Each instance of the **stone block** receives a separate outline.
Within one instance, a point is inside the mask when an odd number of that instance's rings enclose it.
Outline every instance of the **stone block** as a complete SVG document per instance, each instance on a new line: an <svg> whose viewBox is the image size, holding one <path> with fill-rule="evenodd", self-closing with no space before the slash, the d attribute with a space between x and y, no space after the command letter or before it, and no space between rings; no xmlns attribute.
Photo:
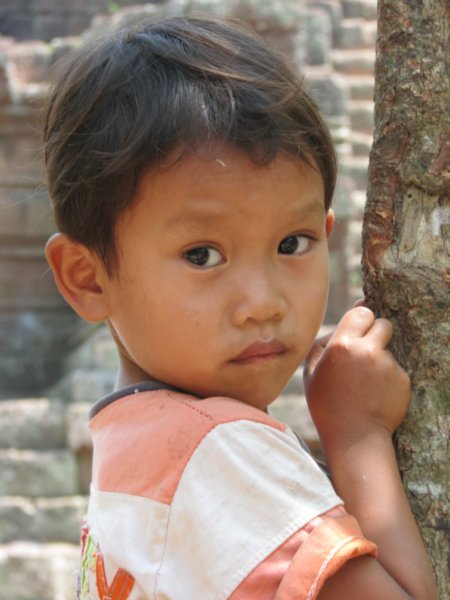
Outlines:
<svg viewBox="0 0 450 600"><path fill-rule="evenodd" d="M95 325L91 325L91 333L83 343L67 357L65 364L67 372L79 369L90 369L101 368L102 370L116 372L118 367L118 351L110 333L105 324L99 326Z"/></svg>
<svg viewBox="0 0 450 600"><path fill-rule="evenodd" d="M65 416L62 404L56 401L51 401L47 399L25 399L21 400L0 401L0 448L31 449L40 450L61 448L65 445L66 437L66 429Z"/></svg>
<svg viewBox="0 0 450 600"><path fill-rule="evenodd" d="M82 33L82 31L88 27L90 20L89 16L84 17L76 16L75 19L69 14L64 13L61 9L61 3L59 3L59 10L37 14L33 20L32 31L33 37L48 42L57 37L64 37ZM79 28L74 27L75 22L78 24Z"/></svg>
<svg viewBox="0 0 450 600"><path fill-rule="evenodd" d="M355 50L332 50L331 57L332 65L337 71L346 75L374 75L375 59L375 50L369 49L359 49Z"/></svg>
<svg viewBox="0 0 450 600"><path fill-rule="evenodd" d="M339 170L336 186L335 195L333 201L333 207L336 219L340 224L347 223L353 218L354 210L351 198L355 188L355 183L351 175L345 174L343 171ZM339 240L339 230L337 229L330 238L329 243L330 251L339 253L345 256L346 246L345 236ZM340 156L340 162L346 163L352 160L352 156Z"/></svg>
<svg viewBox="0 0 450 600"><path fill-rule="evenodd" d="M341 160L340 165L342 174L351 177L355 184L356 189L361 190L366 190L368 183L368 157L345 157Z"/></svg>
<svg viewBox="0 0 450 600"><path fill-rule="evenodd" d="M23 201L26 208L26 217L23 226L23 235L28 237L35 236L45 240L57 230L54 220L53 212L48 195L43 186L37 186L27 194Z"/></svg>
<svg viewBox="0 0 450 600"><path fill-rule="evenodd" d="M116 376L116 374L98 369L88 370L81 369L71 372L48 391L49 395L53 397L58 397L68 402L87 402L91 403L108 394L113 390Z"/></svg>
<svg viewBox="0 0 450 600"><path fill-rule="evenodd" d="M308 65L324 65L329 63L329 57L331 45L331 23L329 14L324 10L310 8L306 16L306 61Z"/></svg>
<svg viewBox="0 0 450 600"><path fill-rule="evenodd" d="M75 453L85 449L92 449L92 442L88 427L89 419L89 414L92 404L85 402L79 402L69 407L67 411L67 438L70 449Z"/></svg>
<svg viewBox="0 0 450 600"><path fill-rule="evenodd" d="M330 258L330 290L326 316L326 323L337 323L345 311L349 309L348 276L347 235L348 231L348 218L343 217L336 219L333 234L330 238L329 242ZM340 190L337 196L335 205L337 213L345 214L349 203L344 201L344 207L339 201L343 196L342 192L343 186L342 181L344 178L341 173L340 178ZM353 181L349 176L347 179L353 186Z"/></svg>
<svg viewBox="0 0 450 600"><path fill-rule="evenodd" d="M16 542L14 543L0 546L0 566L1 598L12 600L73 600L76 596L76 571L78 567L80 551L78 545L60 544L48 544L44 545L27 542Z"/></svg>
<svg viewBox="0 0 450 600"><path fill-rule="evenodd" d="M351 100L368 100L373 101L374 95L374 76L365 76L357 75L355 76L347 76L346 80L348 84L350 97Z"/></svg>
<svg viewBox="0 0 450 600"><path fill-rule="evenodd" d="M349 118L347 115L335 116L326 115L326 121L331 133L339 157L351 154L352 150L351 145L349 141L351 136L351 131Z"/></svg>
<svg viewBox="0 0 450 600"><path fill-rule="evenodd" d="M59 0L33 0L35 8L41 12L46 12L50 11L57 12L63 12L69 15L75 12L79 14L96 12L98 13L107 11L110 4L110 0L95 0L95 3L90 0L76 0L76 2L71 5L67 3L62 4ZM131 3L129 0L121 0L117 4L124 6ZM134 0L133 4L139 4L139 0Z"/></svg>
<svg viewBox="0 0 450 600"><path fill-rule="evenodd" d="M284 55L292 58L293 63L302 67L305 63L306 59L305 54L305 37L303 32L290 32L279 30L269 30L260 32L262 36L268 44L270 46L278 52Z"/></svg>
<svg viewBox="0 0 450 600"><path fill-rule="evenodd" d="M342 5L343 13L345 18L361 18L377 20L377 0L342 0Z"/></svg>
<svg viewBox="0 0 450 600"><path fill-rule="evenodd" d="M38 124L36 120L37 116L36 110L32 109L30 105L24 104L12 104L14 105L0 106L0 136L22 136L37 137ZM2 178L4 178L7 174L2 173Z"/></svg>
<svg viewBox="0 0 450 600"><path fill-rule="evenodd" d="M374 127L374 103L371 101L349 101L348 106L351 126L354 131L372 135Z"/></svg>
<svg viewBox="0 0 450 600"><path fill-rule="evenodd" d="M33 11L35 15L49 13L58 14L67 14L75 10L78 11L83 10L83 2L76 0L71 5L67 3L61 3L60 0L32 0ZM96 0L92 3L96 8L101 9L102 0Z"/></svg>
<svg viewBox="0 0 450 600"><path fill-rule="evenodd" d="M26 0L18 0L17 5L16 2L2 2L2 8L10 5L15 8L13 13L12 11L8 14L3 14L1 24L1 34L5 36L10 36L18 40L28 39L32 24L32 15L26 10ZM25 5L25 8L19 8L20 3L21 4Z"/></svg>
<svg viewBox="0 0 450 600"><path fill-rule="evenodd" d="M305 13L303 0L285 0L281 2L268 2L265 0L230 0L226 3L221 0L195 0L188 3L188 12L192 14L205 11L208 15L212 9L213 14L221 13L225 16L231 16L242 20L247 23L259 23L261 27L272 28L278 28L284 31L291 31L299 29L299 25L303 20ZM172 4L176 6L176 1Z"/></svg>
<svg viewBox="0 0 450 600"><path fill-rule="evenodd" d="M356 262L359 265L361 259L362 245L362 225L361 221L354 220L349 224L348 237L348 242L349 256L351 260Z"/></svg>
<svg viewBox="0 0 450 600"><path fill-rule="evenodd" d="M351 162L351 173L354 180L356 184L357 189L366 190L368 185L368 172L369 164L368 157L354 157Z"/></svg>
<svg viewBox="0 0 450 600"><path fill-rule="evenodd" d="M10 96L8 83L5 77L3 77L1 71L0 72L0 106L9 104L11 102L11 98Z"/></svg>
<svg viewBox="0 0 450 600"><path fill-rule="evenodd" d="M84 31L88 29L95 13L93 9L85 14L72 14L67 17L65 25L66 36L77 36L81 35ZM56 36L52 36L55 37L62 34L57 32Z"/></svg>
<svg viewBox="0 0 450 600"><path fill-rule="evenodd" d="M80 403L73 404L68 408L67 417L68 445L74 453L77 461L78 481L78 485L80 493L88 495L92 476L92 441L88 426L89 424L89 412L93 403Z"/></svg>
<svg viewBox="0 0 450 600"><path fill-rule="evenodd" d="M22 297L22 308L16 309L4 303L0 312L0 398L6 399L30 396L60 380L63 374L63 364L65 355L81 341L85 324L58 296L47 296L43 293L42 297ZM28 309L24 304L28 298ZM56 305L56 298L61 303Z"/></svg>
<svg viewBox="0 0 450 600"><path fill-rule="evenodd" d="M39 137L30 123L28 134L24 134L23 129L19 131L9 128L9 135L3 130L0 140L0 173L9 181L16 182L16 185L28 185L31 179L31 185L43 180L43 162L41 152L41 146Z"/></svg>
<svg viewBox="0 0 450 600"><path fill-rule="evenodd" d="M340 1L332 0L308 0L308 9L320 8L322 10L327 12L329 16L332 29L333 33L340 25L343 17L342 8Z"/></svg>
<svg viewBox="0 0 450 600"><path fill-rule="evenodd" d="M1 216L0 223L0 236L8 236L21 235L25 218L26 208L23 203L23 190L18 191L14 189L6 188L2 188L0 185L0 212ZM4 274L0 278L4 280ZM3 263L2 265L2 271L4 268ZM1 291L1 282L0 284L0 293Z"/></svg>
<svg viewBox="0 0 450 600"><path fill-rule="evenodd" d="M36 40L34 41L28 41L15 44L10 50L8 55L9 59L8 71L10 79L11 85L20 87L25 84L34 83L40 83L47 79L51 62L51 49L48 45L41 41Z"/></svg>
<svg viewBox="0 0 450 600"><path fill-rule="evenodd" d="M354 156L361 156L368 157L372 146L373 136L369 134L359 133L361 132L353 132L351 138L351 142Z"/></svg>
<svg viewBox="0 0 450 600"><path fill-rule="evenodd" d="M62 301L55 291L52 277L47 263L43 254L43 245L35 247L21 247L11 244L8 248L0 248L0 258L2 262L2 269L0 275L0 307L12 309L22 309L21 318L29 334L35 333L40 338L46 335L43 328L31 313L32 307L52 306L56 307L62 305ZM8 345L12 340L3 340ZM0 348L2 345L2 339L0 341Z"/></svg>
<svg viewBox="0 0 450 600"><path fill-rule="evenodd" d="M360 231L362 228L362 221L366 203L367 199L367 190L356 190L352 193L351 200L354 210L355 218L352 222L350 226L350 232L356 227ZM359 241L360 246L361 241Z"/></svg>
<svg viewBox="0 0 450 600"><path fill-rule="evenodd" d="M7 58L3 51L2 53L2 49L0 46L0 105L10 104L11 99L9 89L8 80L6 70Z"/></svg>
<svg viewBox="0 0 450 600"><path fill-rule="evenodd" d="M79 544L81 524L87 509L87 498L82 496L46 498L33 499L21 497L10 497L0 498L0 545L18 540L41 542L51 542Z"/></svg>
<svg viewBox="0 0 450 600"><path fill-rule="evenodd" d="M351 20L344 20L336 32L335 43L336 47L344 49L367 48L375 48L377 32L377 21L366 21L362 19L353 19Z"/></svg>
<svg viewBox="0 0 450 600"><path fill-rule="evenodd" d="M306 73L307 76L308 88L316 102L317 102L324 116L339 116L346 115L348 110L347 105L349 98L348 89L345 78L329 71L308 69Z"/></svg>
<svg viewBox="0 0 450 600"><path fill-rule="evenodd" d="M28 12L27 10L29 7L29 2L26 0L17 0L13 3L5 2L7 3L2 3L2 17L7 18L21 13L23 14Z"/></svg>
<svg viewBox="0 0 450 600"><path fill-rule="evenodd" d="M49 497L55 496L74 495L78 494L77 471L75 457L69 450L37 451L7 449L9 450L0 450L0 496L25 496L36 497L40 496Z"/></svg>
<svg viewBox="0 0 450 600"><path fill-rule="evenodd" d="M305 397L297 395L286 395L281 397L270 406L269 411L270 415L282 422L287 424L307 443L314 455L317 456L320 448L319 440L317 431L311 418L307 406Z"/></svg>
<svg viewBox="0 0 450 600"><path fill-rule="evenodd" d="M78 485L80 494L89 495L90 491L90 486L92 479L92 449L83 448L76 453L77 466L78 472Z"/></svg>
<svg viewBox="0 0 450 600"><path fill-rule="evenodd" d="M52 66L64 55L68 52L72 51L79 43L79 37L74 36L70 37L57 37L52 39L49 43L51 50L51 62Z"/></svg>

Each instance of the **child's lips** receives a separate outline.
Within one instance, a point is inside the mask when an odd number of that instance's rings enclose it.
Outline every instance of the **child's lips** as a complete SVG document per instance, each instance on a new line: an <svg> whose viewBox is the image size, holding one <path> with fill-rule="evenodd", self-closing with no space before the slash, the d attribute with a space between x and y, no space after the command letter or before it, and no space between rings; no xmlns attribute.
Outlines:
<svg viewBox="0 0 450 600"><path fill-rule="evenodd" d="M234 358L230 361L233 363L241 363L266 362L283 354L287 351L287 347L283 343L278 340L271 340L269 341L256 341L248 346Z"/></svg>

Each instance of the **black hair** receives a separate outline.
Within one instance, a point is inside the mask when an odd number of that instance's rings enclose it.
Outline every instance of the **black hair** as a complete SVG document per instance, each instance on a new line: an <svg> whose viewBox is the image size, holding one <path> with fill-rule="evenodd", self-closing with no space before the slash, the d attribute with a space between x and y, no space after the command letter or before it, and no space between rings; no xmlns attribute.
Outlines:
<svg viewBox="0 0 450 600"><path fill-rule="evenodd" d="M329 131L297 73L257 35L236 22L204 18L186 18L178 17L118 30L101 39L82 46L64 59L57 72L45 111L44 141L48 186L59 229L97 253L110 273L116 269L115 226L121 213L132 204L139 179L146 170L164 162L176 148L188 153L220 140L244 152L257 164L267 164L281 151L317 167L322 177L325 193L325 211L330 206L336 181L336 157Z"/></svg>

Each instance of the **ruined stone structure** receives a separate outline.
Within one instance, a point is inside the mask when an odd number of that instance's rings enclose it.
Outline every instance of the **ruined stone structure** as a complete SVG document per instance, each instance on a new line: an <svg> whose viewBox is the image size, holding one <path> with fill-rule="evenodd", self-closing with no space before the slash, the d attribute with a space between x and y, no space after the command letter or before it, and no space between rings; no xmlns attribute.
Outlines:
<svg viewBox="0 0 450 600"><path fill-rule="evenodd" d="M157 15L197 12L238 17L256 27L271 43L287 53L303 72L332 130L340 156L340 175L335 207L339 223L332 238L332 289L327 321L331 325L359 292L360 224L365 197L368 157L372 137L374 52L376 29L376 0L166 0L132 8L129 1L118 2L74 0L69 4L50 0L20 0L0 7L0 399L0 504L0 600L68 600L74 597L74 575L78 553L79 524L85 509L90 467L90 445L86 427L87 413L90 403L111 389L117 354L105 329L84 326L58 296L43 256L43 244L53 229L44 183L39 144L39 89L54 61L78 41L78 36L94 35L122 19L150 13ZM290 423L317 447L315 432L302 407L300 376L292 381L272 412Z"/></svg>
<svg viewBox="0 0 450 600"><path fill-rule="evenodd" d="M99 13L114 13L122 7L144 3L133 0L121 0L117 2L109 0L74 0L70 2L61 2L61 0L16 0L12 2L3 1L0 5L0 35L9 36L17 40L40 40L49 42L55 38L74 36L78 35L90 26L93 17ZM158 4L158 0L154 0L152 4Z"/></svg>

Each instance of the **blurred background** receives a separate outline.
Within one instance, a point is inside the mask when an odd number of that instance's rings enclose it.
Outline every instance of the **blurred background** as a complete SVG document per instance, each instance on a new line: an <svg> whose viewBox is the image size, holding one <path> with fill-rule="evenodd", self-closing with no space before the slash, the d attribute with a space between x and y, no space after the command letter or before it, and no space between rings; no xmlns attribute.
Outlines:
<svg viewBox="0 0 450 600"><path fill-rule="evenodd" d="M331 240L331 292L324 331L331 329L345 310L361 295L360 238L373 124L373 78L377 15L376 0L169 0L149 3L127 0L112 3L105 0L0 0L0 600L69 600L75 597L75 577L80 523L85 510L89 484L91 451L87 427L87 413L92 402L112 390L117 356L105 326L85 325L60 298L42 253L45 242L54 229L43 169L40 136L40 100L44 83L55 61L71 48L127 20L199 13L238 18L256 29L272 45L283 52L303 74L332 131L339 155L339 177L334 207L338 221ZM290 424L309 443L316 455L321 455L317 437L306 410L300 373L297 373L273 408L271 414Z"/></svg>

